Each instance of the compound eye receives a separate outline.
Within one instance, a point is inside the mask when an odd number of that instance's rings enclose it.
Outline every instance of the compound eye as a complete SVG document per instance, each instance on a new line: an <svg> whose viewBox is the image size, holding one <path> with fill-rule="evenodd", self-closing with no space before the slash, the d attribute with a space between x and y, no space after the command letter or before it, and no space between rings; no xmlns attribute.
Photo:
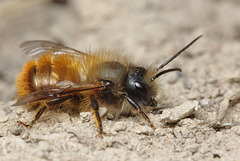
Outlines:
<svg viewBox="0 0 240 161"><path fill-rule="evenodd" d="M151 99L150 93L148 89L145 84L141 83L143 82L136 81L134 82L135 88L135 96L137 96L141 101L144 105L149 105L150 103L150 97Z"/></svg>
<svg viewBox="0 0 240 161"><path fill-rule="evenodd" d="M141 83L137 81L135 83L135 87L139 89L143 90L144 88L142 84L143 83Z"/></svg>

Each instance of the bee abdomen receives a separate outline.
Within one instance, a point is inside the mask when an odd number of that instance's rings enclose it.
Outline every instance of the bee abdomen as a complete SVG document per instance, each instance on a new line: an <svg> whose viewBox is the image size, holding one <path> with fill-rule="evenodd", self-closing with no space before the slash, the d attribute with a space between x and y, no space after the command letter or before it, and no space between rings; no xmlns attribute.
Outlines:
<svg viewBox="0 0 240 161"><path fill-rule="evenodd" d="M33 60L28 62L24 67L22 73L20 73L17 79L18 94L21 95L25 95L36 91L40 89L48 88L53 84L50 84L54 81L51 81L52 69L52 58L51 54L47 54L42 56L37 60Z"/></svg>
<svg viewBox="0 0 240 161"><path fill-rule="evenodd" d="M40 56L37 62L36 67L34 78L37 89L49 88L51 84L52 67L52 60L53 56L50 54L48 54Z"/></svg>
<svg viewBox="0 0 240 161"><path fill-rule="evenodd" d="M29 61L24 67L24 68L23 72L18 75L17 80L18 94L21 95L25 95L33 92L37 90L35 81L36 71L36 62L34 61Z"/></svg>

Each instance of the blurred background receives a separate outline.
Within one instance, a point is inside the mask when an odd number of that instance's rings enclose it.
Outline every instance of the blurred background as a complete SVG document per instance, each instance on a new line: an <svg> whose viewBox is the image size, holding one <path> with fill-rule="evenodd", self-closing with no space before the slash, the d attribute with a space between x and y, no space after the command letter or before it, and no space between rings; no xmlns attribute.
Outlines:
<svg viewBox="0 0 240 161"><path fill-rule="evenodd" d="M73 48L83 51L87 49L109 48L118 50L134 56L136 59L143 60L153 65L158 65L196 37L200 35L204 35L204 37L188 50L185 55L177 59L173 64L185 68L186 73L201 70L203 74L198 76L203 79L207 76L212 76L225 75L225 70L231 73L238 72L240 65L239 53L240 37L240 0L183 0L179 1L169 0L117 0L113 1L107 0L100 0L96 1L92 0L0 0L0 100L4 101L8 101L14 98L16 90L15 81L17 75L26 61L30 59L19 48L19 44L28 40L47 40L59 42Z"/></svg>

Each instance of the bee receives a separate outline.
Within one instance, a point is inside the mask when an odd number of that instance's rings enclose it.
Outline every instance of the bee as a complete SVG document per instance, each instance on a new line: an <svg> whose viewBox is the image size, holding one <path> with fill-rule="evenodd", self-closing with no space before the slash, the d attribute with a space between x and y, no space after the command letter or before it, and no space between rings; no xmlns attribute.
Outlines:
<svg viewBox="0 0 240 161"><path fill-rule="evenodd" d="M155 80L162 75L169 72L178 71L182 72L180 68L174 68L158 71L169 63L201 37L200 35L157 68L149 67L144 67L140 65L134 65L128 57L106 50L83 52L65 46L61 44L48 41L42 41L40 40L23 42L20 46L27 55L34 57L23 67L23 71L17 76L17 90L18 97L15 106L20 106L25 105L30 110L35 110L36 112L34 119L30 123L26 124L20 121L17 122L27 127L32 127L47 110L58 110L75 114L85 111L93 111L98 130L98 136L103 136L103 128L101 118L99 114L99 108L104 107L116 117L122 114L140 114L146 121L151 128L156 129L146 114L152 108L156 107L160 101L157 97L160 93L160 83Z"/></svg>

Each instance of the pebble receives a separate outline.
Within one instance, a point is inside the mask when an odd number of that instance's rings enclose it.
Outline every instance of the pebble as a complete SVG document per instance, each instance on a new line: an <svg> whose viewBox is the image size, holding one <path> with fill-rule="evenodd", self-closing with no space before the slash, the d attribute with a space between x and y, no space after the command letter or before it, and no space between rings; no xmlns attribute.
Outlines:
<svg viewBox="0 0 240 161"><path fill-rule="evenodd" d="M10 116L1 116L0 119L0 123L4 123L8 121L9 117Z"/></svg>
<svg viewBox="0 0 240 161"><path fill-rule="evenodd" d="M20 115L24 113L26 110L23 108L17 108L16 110L16 114Z"/></svg>
<svg viewBox="0 0 240 161"><path fill-rule="evenodd" d="M107 114L107 110L104 106L103 108L99 108L99 113L101 117Z"/></svg>
<svg viewBox="0 0 240 161"><path fill-rule="evenodd" d="M190 145L189 146L189 151L192 153L196 153L199 149L200 145L195 143Z"/></svg>
<svg viewBox="0 0 240 161"><path fill-rule="evenodd" d="M127 126L126 122L116 122L112 130L117 132L121 131L125 131Z"/></svg>
<svg viewBox="0 0 240 161"><path fill-rule="evenodd" d="M141 127L136 129L135 132L135 133L140 134L149 135L153 135L154 133L154 131L151 127L147 126L143 126Z"/></svg>
<svg viewBox="0 0 240 161"><path fill-rule="evenodd" d="M209 99L202 99L200 102L200 103L202 107L207 107L205 108L209 107Z"/></svg>
<svg viewBox="0 0 240 161"><path fill-rule="evenodd" d="M197 111L199 104L199 102L197 101L188 101L186 102L181 105L174 108L170 109L163 110L163 112L161 116L160 115L160 120L166 123L175 123L182 119L187 117L188 116L192 114L196 111Z"/></svg>
<svg viewBox="0 0 240 161"><path fill-rule="evenodd" d="M80 114L80 118L83 123L85 122L89 122L91 120L90 116L91 118L91 113L89 112L81 112Z"/></svg>

